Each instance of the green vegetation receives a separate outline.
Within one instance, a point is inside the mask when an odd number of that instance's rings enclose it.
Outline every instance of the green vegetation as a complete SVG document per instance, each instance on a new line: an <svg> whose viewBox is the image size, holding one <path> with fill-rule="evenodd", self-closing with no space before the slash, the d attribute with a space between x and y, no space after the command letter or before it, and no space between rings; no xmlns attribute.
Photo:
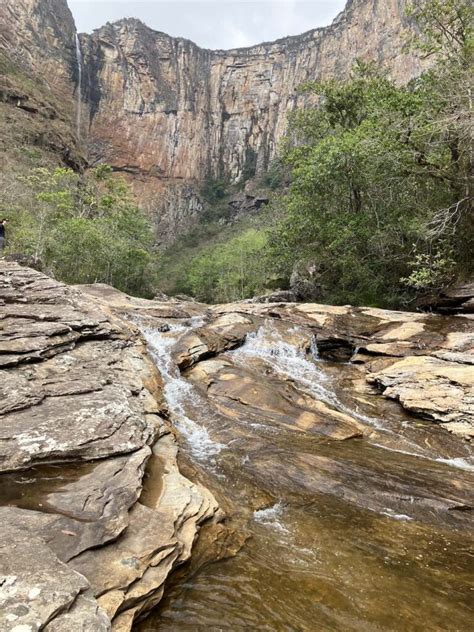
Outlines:
<svg viewBox="0 0 474 632"><path fill-rule="evenodd" d="M165 252L159 262L158 275L158 287L167 294L185 294L194 296L199 300L211 303L232 301L263 293L268 285L271 273L271 263L264 257L267 235L266 225L268 221L263 215L256 217L246 217L235 223L224 225L203 222L181 237Z"/></svg>
<svg viewBox="0 0 474 632"><path fill-rule="evenodd" d="M289 137L282 158L293 169L290 191L279 200L286 217L271 237L271 257L288 276L295 262L306 259L316 261L326 301L362 304L400 305L416 292L438 288L458 276L472 272L474 243L472 209L472 97L470 85L472 69L472 6L468 2L432 0L411 11L423 30L418 44L423 54L437 58L434 67L408 86L399 87L379 74L369 65L359 64L349 82L310 83L303 88L319 96L319 107L296 112L291 119Z"/></svg>
<svg viewBox="0 0 474 632"><path fill-rule="evenodd" d="M467 0L427 0L409 9L419 28L409 45L431 62L429 70L405 87L396 85L370 64L357 63L350 81L311 82L301 88L315 95L317 106L296 111L290 118L289 131L279 156L257 180L256 152L248 149L241 182L233 185L222 179L207 178L200 190L205 207L199 223L158 258L152 253L152 232L145 217L133 202L124 181L115 178L106 166L92 170L85 176L57 166L59 148L74 147L66 121L50 116L46 87L28 85L29 79L0 56L6 89L28 86L41 113L33 117L0 101L0 148L7 159L0 175L0 205L9 220L9 250L39 259L60 279L71 283L106 282L133 294L150 295L156 287L170 294L185 293L207 302L234 301L290 284L291 272L311 269L311 278L303 282L318 284L325 302L401 306L408 305L418 294L437 290L450 282L473 274L474 239L472 204L472 131L473 7ZM228 200L248 182L276 193L270 208L256 216L235 220ZM79 155L70 164L81 165Z"/></svg>
<svg viewBox="0 0 474 632"><path fill-rule="evenodd" d="M261 185L273 191L277 190L289 183L288 178L287 169L281 160L277 158L270 163L267 170L261 179Z"/></svg>
<svg viewBox="0 0 474 632"><path fill-rule="evenodd" d="M209 229L212 234L212 224L229 218L230 214L230 208L228 203L230 185L225 179L219 179L207 178L203 184L200 191L200 196L204 203L204 212L202 218L202 225L210 225Z"/></svg>
<svg viewBox="0 0 474 632"><path fill-rule="evenodd" d="M257 167L257 153L249 146L246 151L245 162L242 172L241 181L241 185L245 185L245 183L256 175Z"/></svg>
<svg viewBox="0 0 474 632"><path fill-rule="evenodd" d="M456 278L472 273L474 244L472 210L472 101L470 80L472 72L472 8L468 2L429 0L409 10L421 29L411 44L424 57L433 58L432 68L407 86L399 87L369 64L358 63L349 82L310 83L302 88L318 96L318 107L296 111L291 117L289 132L280 156L260 179L260 186L280 192L292 177L289 189L274 200L272 207L253 226L249 219L228 228L228 186L222 181L208 181L201 192L207 204L202 223L178 241L163 259L162 268L168 291L188 293L208 302L233 300L265 292L277 276L286 287L293 270L308 261L326 302L401 306L406 305L420 293L439 289ZM255 163L249 153L245 178L253 177Z"/></svg>
<svg viewBox="0 0 474 632"><path fill-rule="evenodd" d="M228 302L251 297L261 292L267 279L267 272L262 262L261 254L266 244L266 237L265 232L250 228L241 234L232 238L225 243L203 249L199 255L192 259L186 273L184 281L191 294L201 301L210 303L217 302Z"/></svg>
<svg viewBox="0 0 474 632"><path fill-rule="evenodd" d="M129 293L146 295L151 293L152 231L145 217L133 203L126 185L122 180L112 177L111 168L102 166L90 171L86 178L69 169L61 168L34 168L25 176L20 176L12 189L4 193L1 201L5 216L10 220L8 247L9 253L20 253L41 261L59 279L68 283L82 283L105 282Z"/></svg>
<svg viewBox="0 0 474 632"><path fill-rule="evenodd" d="M232 208L229 203L231 195L238 193L239 185L231 185L227 180L208 178L201 187L200 194L204 207L199 223L177 239L162 255L157 269L157 285L160 290L170 295L183 294L191 295L202 301L211 303L232 301L250 297L256 294L263 293L270 282L269 277L271 263L265 257L267 219L264 211L253 217L245 217L238 219L232 217Z"/></svg>

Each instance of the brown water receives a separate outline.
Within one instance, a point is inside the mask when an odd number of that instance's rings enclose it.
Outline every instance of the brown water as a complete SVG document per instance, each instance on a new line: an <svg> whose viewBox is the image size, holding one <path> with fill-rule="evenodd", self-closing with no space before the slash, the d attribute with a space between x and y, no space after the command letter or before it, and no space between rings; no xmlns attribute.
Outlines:
<svg viewBox="0 0 474 632"><path fill-rule="evenodd" d="M360 367L316 362L293 347L295 335L281 325L279 331L264 331L241 350L223 359L231 364L211 377L213 385L208 391L198 383L192 386L178 375L169 358L170 342L182 332L148 335L168 387L167 398L177 426L181 432L182 466L209 487L232 517L228 525L251 536L236 557L190 569L173 582L158 610L136 628L139 632L209 630L315 631L319 630L364 631L449 630L463 631L473 630L473 527L472 514L474 474L469 470L469 448L430 423L406 417L398 405L385 401L366 385ZM338 442L299 428L288 413L274 412L272 393L285 393L285 403L294 398L294 389L346 414L350 411L364 428L364 437ZM243 380L249 377L254 400L244 402L229 385L233 373Z"/></svg>
<svg viewBox="0 0 474 632"><path fill-rule="evenodd" d="M61 514L61 500L63 493L66 497L69 487L86 476L92 475L97 464L89 463L52 464L35 466L24 472L22 471L2 474L0 490L0 506L10 506L47 513ZM81 520L81 516L76 514L73 519ZM63 515L69 515L65 511Z"/></svg>

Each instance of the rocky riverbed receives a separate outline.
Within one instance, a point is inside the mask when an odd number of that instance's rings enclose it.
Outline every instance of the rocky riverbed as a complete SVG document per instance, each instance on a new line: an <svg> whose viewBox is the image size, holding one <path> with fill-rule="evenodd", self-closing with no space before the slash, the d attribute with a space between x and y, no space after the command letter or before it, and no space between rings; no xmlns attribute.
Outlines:
<svg viewBox="0 0 474 632"><path fill-rule="evenodd" d="M14 632L94 630L188 630L205 629L312 630L316 620L320 629L464 629L469 619L469 543L472 534L473 464L470 442L474 432L473 320L468 316L440 316L358 308L286 303L263 304L243 303L211 307L190 302L137 300L103 285L69 288L33 270L3 261L0 265L0 391L1 545L0 628ZM152 609L152 617L138 623Z"/></svg>

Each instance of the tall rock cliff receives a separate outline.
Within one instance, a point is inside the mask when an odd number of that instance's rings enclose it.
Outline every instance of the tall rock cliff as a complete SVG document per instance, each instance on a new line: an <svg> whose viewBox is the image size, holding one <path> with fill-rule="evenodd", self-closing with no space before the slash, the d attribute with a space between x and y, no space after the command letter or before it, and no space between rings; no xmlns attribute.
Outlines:
<svg viewBox="0 0 474 632"><path fill-rule="evenodd" d="M404 33L411 27L405 15L407 0L349 0L345 9L329 27L313 30L301 35L242 49L223 51L205 50L186 40L154 31L137 19L125 19L98 29L91 35L80 35L80 55L75 54L74 30L66 0L3 0L14 24L16 35L3 35L0 44L18 54L26 51L27 64L43 77L50 77L53 69L55 84L64 84L70 96L80 88L83 104L70 98L67 106L81 111L80 134L87 146L90 161L107 163L126 175L156 220L158 234L169 238L200 213L201 207L196 185L207 177L223 177L234 182L241 181L244 172L263 172L277 152L278 144L285 131L288 113L304 100L297 90L300 84L311 79L343 78L348 75L356 59L373 60L385 68L397 82L405 81L422 71L421 61L402 50ZM83 80L79 86L79 66Z"/></svg>
<svg viewBox="0 0 474 632"><path fill-rule="evenodd" d="M88 36L81 36L88 73L84 97L90 108L89 134L91 159L110 163L118 170L131 175L136 190L158 219L159 232L172 238L174 231L199 213L200 205L191 185L208 177L223 177L235 182L240 180L244 171L264 171L275 154L286 127L288 113L304 101L297 91L299 85L307 80L347 77L356 59L374 60L388 71L395 80L402 82L421 72L420 60L402 52L402 41L409 24L405 16L406 0L349 0L346 8L329 27L310 31L302 35L243 49L224 51L205 50L188 41L153 31L138 20L130 19L107 25Z"/></svg>
<svg viewBox="0 0 474 632"><path fill-rule="evenodd" d="M41 160L65 163L79 169L82 163L73 123L75 118L78 69L75 44L76 30L73 17L65 0L1 0L0 5L0 158L3 175L15 169L30 166L27 159L32 146L40 154Z"/></svg>

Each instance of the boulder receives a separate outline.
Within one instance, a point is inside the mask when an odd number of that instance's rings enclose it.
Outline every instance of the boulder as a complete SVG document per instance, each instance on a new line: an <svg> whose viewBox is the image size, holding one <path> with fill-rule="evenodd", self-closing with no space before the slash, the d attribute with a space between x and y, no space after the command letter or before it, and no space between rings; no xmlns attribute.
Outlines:
<svg viewBox="0 0 474 632"><path fill-rule="evenodd" d="M446 288L436 295L422 297L417 303L418 307L423 310L448 314L465 313L474 313L474 280L454 284Z"/></svg>
<svg viewBox="0 0 474 632"><path fill-rule="evenodd" d="M398 401L407 410L441 423L449 430L466 438L474 438L474 371L471 365L427 356L418 356L404 358L375 373L369 373L367 379L381 388L385 396Z"/></svg>
<svg viewBox="0 0 474 632"><path fill-rule="evenodd" d="M254 318L237 312L220 314L204 326L200 327L179 339L173 350L173 357L179 368L185 369L206 358L236 347L240 345L248 334L256 329L258 325Z"/></svg>

